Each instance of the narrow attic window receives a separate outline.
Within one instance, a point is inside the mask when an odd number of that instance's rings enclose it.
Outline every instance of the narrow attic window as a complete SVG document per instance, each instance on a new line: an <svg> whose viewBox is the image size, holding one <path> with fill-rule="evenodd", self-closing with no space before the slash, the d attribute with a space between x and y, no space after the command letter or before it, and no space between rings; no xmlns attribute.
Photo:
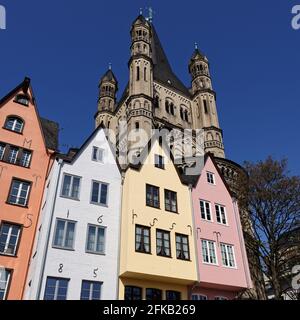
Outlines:
<svg viewBox="0 0 300 320"><path fill-rule="evenodd" d="M17 95L14 101L15 102L21 104L25 106L29 106L29 104L30 100L28 96L24 94L20 94L18 95Z"/></svg>
<svg viewBox="0 0 300 320"><path fill-rule="evenodd" d="M100 162L103 163L104 149L96 147L93 147L93 149L92 160L96 162Z"/></svg>

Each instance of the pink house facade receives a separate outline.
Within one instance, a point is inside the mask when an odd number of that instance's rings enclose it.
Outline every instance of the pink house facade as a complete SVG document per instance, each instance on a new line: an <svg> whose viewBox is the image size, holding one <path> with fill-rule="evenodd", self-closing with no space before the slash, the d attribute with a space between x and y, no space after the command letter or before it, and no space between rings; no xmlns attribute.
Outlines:
<svg viewBox="0 0 300 320"><path fill-rule="evenodd" d="M198 283L193 286L190 290L191 300L218 300L233 299L241 292L252 286L249 270L237 203L232 197L230 192L217 167L212 156L207 155L205 161L204 167L200 176L192 192L193 211L196 233L198 264Z"/></svg>

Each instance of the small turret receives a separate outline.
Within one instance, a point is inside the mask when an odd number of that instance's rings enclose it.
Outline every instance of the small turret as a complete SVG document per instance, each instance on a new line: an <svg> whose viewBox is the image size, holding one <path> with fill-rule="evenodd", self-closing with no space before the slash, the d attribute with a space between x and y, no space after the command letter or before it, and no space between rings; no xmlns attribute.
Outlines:
<svg viewBox="0 0 300 320"><path fill-rule="evenodd" d="M116 100L116 94L118 90L118 83L110 67L109 69L100 80L99 89L98 111L100 112L105 111L109 111L113 112Z"/></svg>

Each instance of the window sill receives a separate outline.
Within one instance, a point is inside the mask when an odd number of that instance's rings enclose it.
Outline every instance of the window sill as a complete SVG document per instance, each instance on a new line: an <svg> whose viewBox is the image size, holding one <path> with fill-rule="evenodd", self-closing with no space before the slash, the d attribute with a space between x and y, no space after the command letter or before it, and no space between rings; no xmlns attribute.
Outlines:
<svg viewBox="0 0 300 320"><path fill-rule="evenodd" d="M81 200L79 198L75 198L69 197L62 195L60 195L60 197L65 199L77 201L79 202Z"/></svg>
<svg viewBox="0 0 300 320"><path fill-rule="evenodd" d="M101 253L99 252L87 251L88 250L84 251L88 254L91 254L101 256L106 256L106 253Z"/></svg>
<svg viewBox="0 0 300 320"><path fill-rule="evenodd" d="M53 245L52 248L55 249L69 251L75 251L75 249L73 248L68 248L56 246Z"/></svg>
<svg viewBox="0 0 300 320"><path fill-rule="evenodd" d="M2 129L3 129L10 132L15 133L19 135L23 135L23 130L22 132L18 132L7 128L3 126Z"/></svg>
<svg viewBox="0 0 300 320"><path fill-rule="evenodd" d="M136 253L143 254L152 255L152 253L150 252L137 251L135 250Z"/></svg>
<svg viewBox="0 0 300 320"><path fill-rule="evenodd" d="M30 166L23 166L19 164L15 163L12 163L8 161L6 161L2 159L0 161L1 162L14 166L15 166L26 169L30 169Z"/></svg>
<svg viewBox="0 0 300 320"><path fill-rule="evenodd" d="M177 260L189 262L193 262L192 261L191 259L187 259L177 258Z"/></svg>
<svg viewBox="0 0 300 320"><path fill-rule="evenodd" d="M0 256L8 257L13 258L18 258L18 256L14 254L12 254L0 253Z"/></svg>
<svg viewBox="0 0 300 320"><path fill-rule="evenodd" d="M108 208L108 204L103 204L95 202L92 202L91 200L90 204L99 206Z"/></svg>
<svg viewBox="0 0 300 320"><path fill-rule="evenodd" d="M221 265L212 263L204 262L202 261L203 264L209 266L210 266L221 267L219 266Z"/></svg>
<svg viewBox="0 0 300 320"><path fill-rule="evenodd" d="M161 209L159 205L159 207L157 207L150 205L146 204L147 207L156 209L160 210Z"/></svg>
<svg viewBox="0 0 300 320"><path fill-rule="evenodd" d="M6 200L6 204L9 205L18 207L23 208L29 209L28 208L30 207L27 205L23 205L11 203L7 201Z"/></svg>

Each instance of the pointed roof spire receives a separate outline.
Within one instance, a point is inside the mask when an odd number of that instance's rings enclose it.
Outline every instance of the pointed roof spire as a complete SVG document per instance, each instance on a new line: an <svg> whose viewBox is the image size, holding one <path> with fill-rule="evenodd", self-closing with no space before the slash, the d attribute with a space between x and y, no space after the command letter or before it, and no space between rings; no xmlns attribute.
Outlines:
<svg viewBox="0 0 300 320"><path fill-rule="evenodd" d="M109 67L109 68L106 72L102 77L100 80L100 85L103 82L111 82L117 85L118 83L117 79L114 74L112 70L112 65L110 62Z"/></svg>

